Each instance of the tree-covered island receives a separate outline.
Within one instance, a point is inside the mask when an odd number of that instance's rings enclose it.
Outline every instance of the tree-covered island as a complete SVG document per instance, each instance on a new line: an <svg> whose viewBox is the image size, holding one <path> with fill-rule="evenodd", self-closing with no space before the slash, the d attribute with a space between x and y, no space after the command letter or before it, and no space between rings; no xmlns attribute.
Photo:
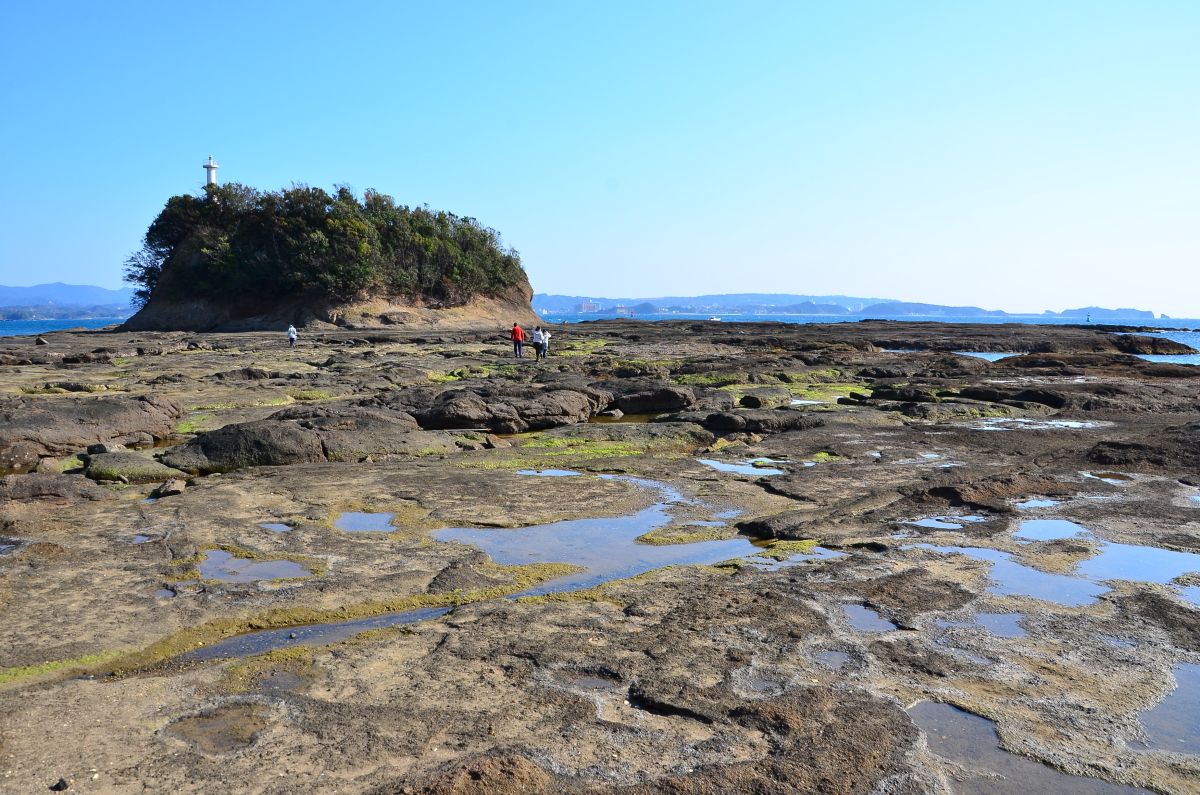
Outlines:
<svg viewBox="0 0 1200 795"><path fill-rule="evenodd" d="M353 314L345 308L371 303L385 308L406 307L435 310L499 301L506 318L515 307L520 321L528 319L531 291L517 251L503 246L499 233L473 219L448 212L397 204L391 196L368 189L361 198L345 186L332 193L303 185L269 192L234 183L206 186L203 196L173 195L147 230L142 247L125 262L125 278L137 287L135 300L143 309L130 321L129 328L179 328L201 330L257 319L264 328L280 321L339 320Z"/></svg>

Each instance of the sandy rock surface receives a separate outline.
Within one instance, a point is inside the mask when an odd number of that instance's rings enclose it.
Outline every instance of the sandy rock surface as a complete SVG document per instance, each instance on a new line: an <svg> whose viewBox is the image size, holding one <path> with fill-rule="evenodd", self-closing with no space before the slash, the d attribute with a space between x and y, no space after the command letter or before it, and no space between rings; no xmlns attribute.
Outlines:
<svg viewBox="0 0 1200 795"><path fill-rule="evenodd" d="M1200 368L1152 364L1131 354L1179 352L1164 340L1082 327L900 323L790 325L608 321L556 328L550 360L514 359L504 331L381 330L307 333L293 350L280 333L58 333L0 341L0 792L43 792L63 778L74 792L658 793L1200 792L1194 713L1161 730L1149 714L1200 661ZM955 754L951 724L928 724L928 713L977 722L971 758ZM1012 352L996 363L955 354L954 350Z"/></svg>

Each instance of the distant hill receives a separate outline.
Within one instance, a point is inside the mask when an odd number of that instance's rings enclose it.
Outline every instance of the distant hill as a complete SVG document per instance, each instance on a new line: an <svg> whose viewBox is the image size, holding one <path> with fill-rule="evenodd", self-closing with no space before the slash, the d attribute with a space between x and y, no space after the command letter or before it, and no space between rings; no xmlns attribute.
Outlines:
<svg viewBox="0 0 1200 795"><path fill-rule="evenodd" d="M0 320L37 320L129 317L132 312L133 289L114 290L86 285L72 285L61 283L51 283L25 287L0 286Z"/></svg>
<svg viewBox="0 0 1200 795"><path fill-rule="evenodd" d="M124 311L129 309L134 293L133 288L111 289L86 285L74 285L57 282L26 287L0 286L0 307L42 307L53 305L72 307L120 306Z"/></svg>
<svg viewBox="0 0 1200 795"><path fill-rule="evenodd" d="M822 296L768 293L745 293L741 294L712 294L688 297L670 296L643 298L609 298L547 294L535 294L533 303L536 310L542 312L574 312L579 305L594 303L602 310L609 310L618 306L631 307L642 304L647 304L673 311L707 311L737 309L812 314L827 313L808 309L813 306L828 308L830 314L842 314L859 310L868 305L881 302L887 299L829 295Z"/></svg>
<svg viewBox="0 0 1200 795"><path fill-rule="evenodd" d="M861 314L873 317L897 317L914 316L935 317L939 316L956 317L984 317L1007 316L1006 312L998 310L986 310L978 307L968 306L947 306L923 303L905 302L885 302L868 306L862 310Z"/></svg>
<svg viewBox="0 0 1200 795"><path fill-rule="evenodd" d="M679 313L683 314L736 312L746 314L784 315L851 316L877 318L927 317L932 318L1012 317L1017 318L1029 316L971 306L952 306L840 295L815 296L767 293L713 294L690 297L617 298L539 294L533 296L533 307L539 314L579 313L611 316L615 311L637 315ZM1042 316L1099 320L1128 320L1151 321L1156 317L1153 311L1128 308L1108 309L1094 306L1057 312L1046 310Z"/></svg>

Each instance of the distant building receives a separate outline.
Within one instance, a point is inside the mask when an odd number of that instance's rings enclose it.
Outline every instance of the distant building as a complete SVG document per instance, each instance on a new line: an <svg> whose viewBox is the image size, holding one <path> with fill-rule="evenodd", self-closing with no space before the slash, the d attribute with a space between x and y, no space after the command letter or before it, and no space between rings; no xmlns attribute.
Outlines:
<svg viewBox="0 0 1200 795"><path fill-rule="evenodd" d="M632 309L623 305L618 305L613 308L613 310L618 317L632 316L635 313Z"/></svg>
<svg viewBox="0 0 1200 795"><path fill-rule="evenodd" d="M203 167L206 171L206 185L216 186L217 182L217 178L216 173L219 166L215 159L210 155L207 160L203 165Z"/></svg>
<svg viewBox="0 0 1200 795"><path fill-rule="evenodd" d="M588 300L589 301L584 301L576 305L575 311L579 313L595 313L601 311L601 307L598 303Z"/></svg>

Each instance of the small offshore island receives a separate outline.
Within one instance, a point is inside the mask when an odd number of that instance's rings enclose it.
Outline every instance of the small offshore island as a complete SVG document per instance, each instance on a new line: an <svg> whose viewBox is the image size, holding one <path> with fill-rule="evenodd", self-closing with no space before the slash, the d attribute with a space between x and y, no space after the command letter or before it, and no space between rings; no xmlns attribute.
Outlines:
<svg viewBox="0 0 1200 795"><path fill-rule="evenodd" d="M396 206L388 197L298 188L273 194L225 185L169 202L128 267L146 305L119 330L0 338L0 712L0 791L30 793L64 784L77 792L658 793L1200 792L1200 736L1193 709L1200 692L1200 367L1147 362L1135 355L1195 353L1180 342L1099 327L872 322L812 325L602 321L555 327L548 362L513 358L507 327L537 322L520 259L472 219ZM994 363L955 351L1010 353ZM282 332L292 322L302 331L293 350Z"/></svg>

